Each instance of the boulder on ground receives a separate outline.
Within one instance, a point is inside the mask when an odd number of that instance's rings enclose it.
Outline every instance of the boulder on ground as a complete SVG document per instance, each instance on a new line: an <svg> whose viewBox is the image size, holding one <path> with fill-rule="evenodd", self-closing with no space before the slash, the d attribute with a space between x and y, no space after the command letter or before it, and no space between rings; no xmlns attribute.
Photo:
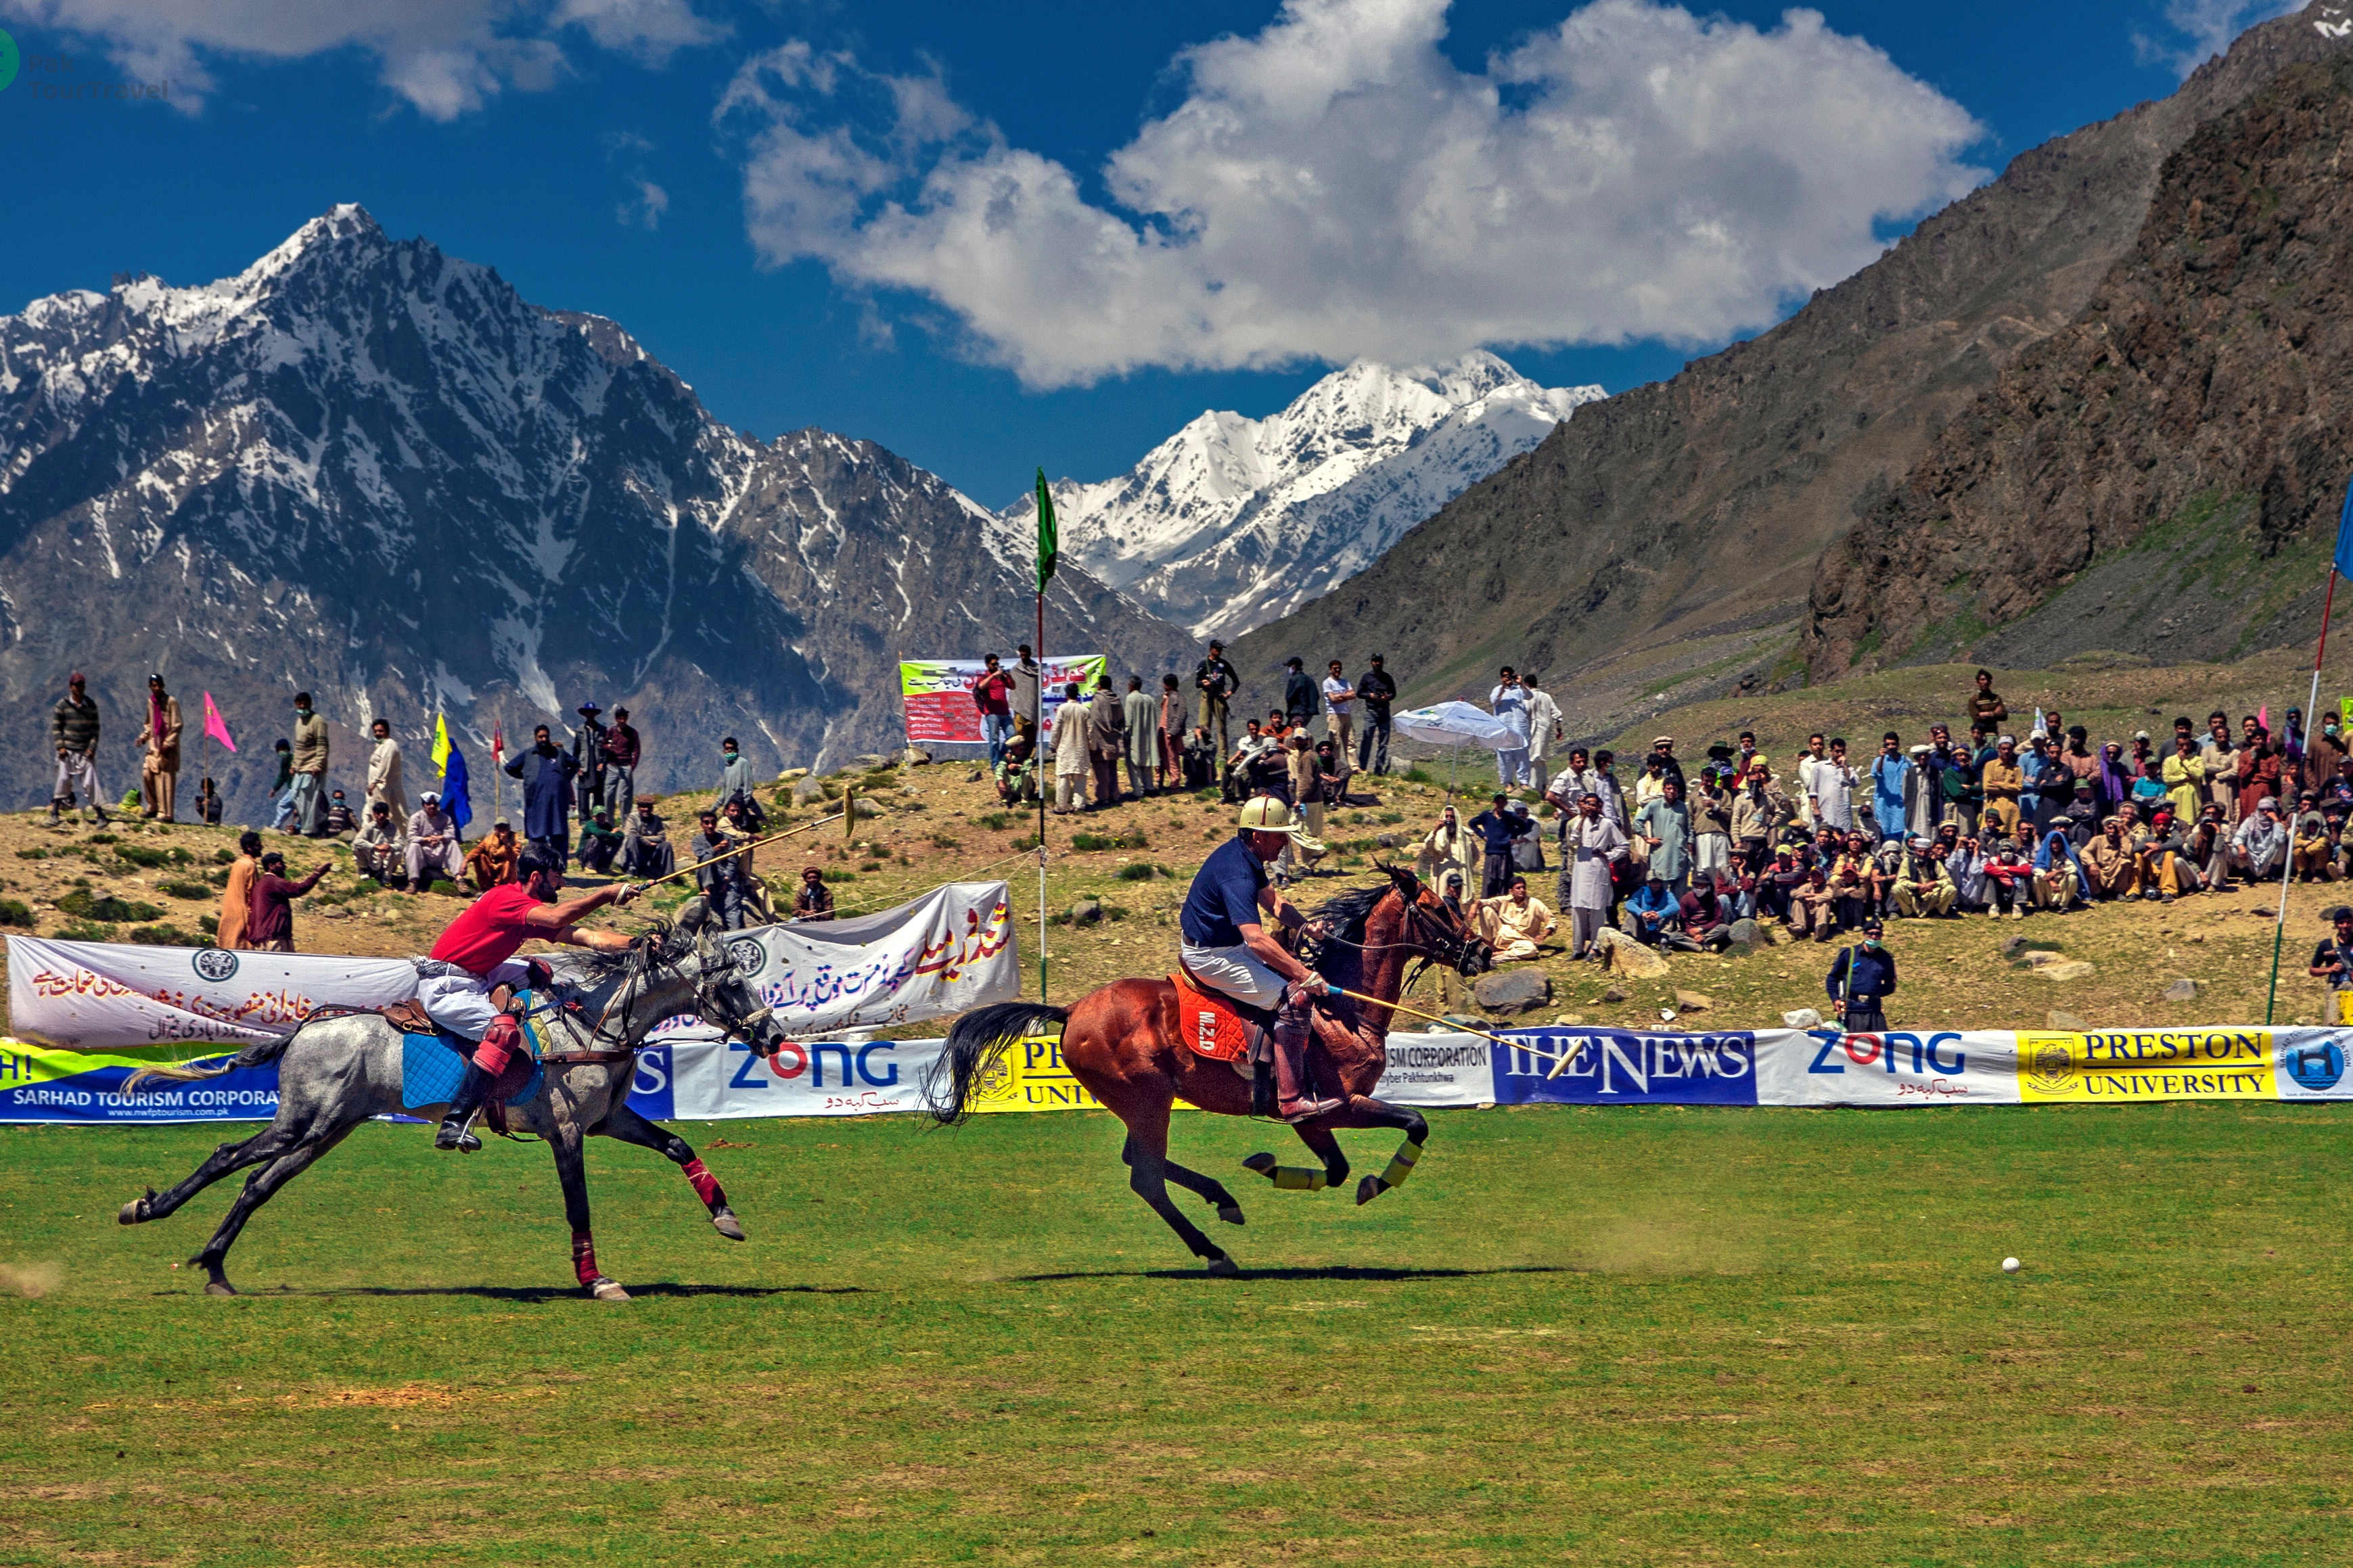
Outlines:
<svg viewBox="0 0 2353 1568"><path fill-rule="evenodd" d="M1785 1012L1781 1016L1785 1026L1794 1029L1810 1029L1820 1027L1824 1022L1820 1013L1813 1008L1808 1007Z"/></svg>
<svg viewBox="0 0 2353 1568"><path fill-rule="evenodd" d="M1399 847L1399 836L1394 833L1384 833L1376 836L1375 842L1377 847L1384 849L1394 849Z"/></svg>
<svg viewBox="0 0 2353 1568"><path fill-rule="evenodd" d="M1631 993L1625 986L1614 984L1605 989L1600 999L1608 1004L1622 1004L1631 999Z"/></svg>
<svg viewBox="0 0 2353 1568"><path fill-rule="evenodd" d="M2199 994L2199 984L2193 979L2183 977L2174 981L2164 991L2163 999L2168 1002L2186 1002L2195 1000Z"/></svg>
<svg viewBox="0 0 2353 1568"><path fill-rule="evenodd" d="M910 744L899 756L898 761L905 765L914 766L926 765L932 763L934 759L931 753Z"/></svg>
<svg viewBox="0 0 2353 1568"><path fill-rule="evenodd" d="M1089 899L1081 900L1073 905L1071 912L1073 924L1094 924L1103 919L1103 910L1099 900Z"/></svg>
<svg viewBox="0 0 2353 1568"><path fill-rule="evenodd" d="M1604 927L1597 935L1596 940L1602 952L1606 968L1613 974L1637 979L1662 977L1669 973L1669 965L1663 958L1622 931Z"/></svg>
<svg viewBox="0 0 2353 1568"><path fill-rule="evenodd" d="M1564 1014L1556 1016L1552 1023L1556 1026L1581 1026L1587 1022L1581 1015Z"/></svg>
<svg viewBox="0 0 2353 1568"><path fill-rule="evenodd" d="M1999 947L2000 955L2005 960L2015 960L2021 954L2027 939L2022 933L2012 933L2003 938Z"/></svg>
<svg viewBox="0 0 2353 1568"><path fill-rule="evenodd" d="M825 792L821 783L814 777L805 775L793 784L792 800L797 806L825 799Z"/></svg>
<svg viewBox="0 0 2353 1568"><path fill-rule="evenodd" d="M1499 1012L1529 1012L1550 1003L1552 993L1550 979L1540 972L1530 968L1514 968L1481 976L1474 987L1474 998L1482 1008Z"/></svg>
<svg viewBox="0 0 2353 1568"><path fill-rule="evenodd" d="M2064 982L2087 978L2095 973L2094 966L2086 962L2068 959L2063 954L2039 951L2027 953L2026 958L2029 972L2036 976L2052 981Z"/></svg>
<svg viewBox="0 0 2353 1568"><path fill-rule="evenodd" d="M1767 939L1764 927L1752 919L1741 919L1732 922L1727 932L1731 944L1746 951L1767 943Z"/></svg>
<svg viewBox="0 0 2353 1568"><path fill-rule="evenodd" d="M787 784L809 775L810 770L806 767L794 767L782 770L778 774L776 781L779 784Z"/></svg>
<svg viewBox="0 0 2353 1568"><path fill-rule="evenodd" d="M2051 1010L2046 1015L2046 1026L2052 1029L2068 1032L2080 1033L2087 1031L2089 1026L2085 1020L2071 1013L2059 1010Z"/></svg>
<svg viewBox="0 0 2353 1568"><path fill-rule="evenodd" d="M1681 1012L1697 1012L1712 1010L1713 1006L1712 999L1704 994L1680 989L1673 992L1674 1005Z"/></svg>

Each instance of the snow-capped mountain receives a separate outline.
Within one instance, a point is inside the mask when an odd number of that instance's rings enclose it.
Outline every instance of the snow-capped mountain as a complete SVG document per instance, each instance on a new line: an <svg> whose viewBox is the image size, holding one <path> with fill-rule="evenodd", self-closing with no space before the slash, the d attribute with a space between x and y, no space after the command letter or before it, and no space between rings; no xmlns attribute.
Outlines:
<svg viewBox="0 0 2353 1568"><path fill-rule="evenodd" d="M1393 369L1361 360L1319 381L1277 415L1257 421L1230 412L1205 411L1119 478L1093 483L1065 480L1053 487L1063 550L1085 570L1198 635L1234 636L1282 616L1355 574L1453 497L1537 443L1579 405L1605 396L1600 386L1544 389L1492 353L1477 352L1438 368ZM1007 510L1008 518L1028 518L1035 500L1026 497Z"/></svg>
<svg viewBox="0 0 2353 1568"><path fill-rule="evenodd" d="M998 562L1002 520L882 447L812 429L761 443L715 421L683 382L610 321L533 307L490 268L448 258L422 239L393 243L361 207L343 205L312 221L237 278L176 289L145 276L38 300L0 323L0 785L15 804L47 798L47 717L70 668L87 668L105 721L100 778L112 790L133 783L147 671L163 671L189 714L187 787L194 795L200 689L213 692L238 736L237 757L209 752L236 816L257 817L294 690L309 689L335 729L332 782L357 797L369 721L385 716L410 751L413 791L437 704L472 742L477 809L490 804L486 740L498 723L515 745L543 721L562 739L577 703L626 704L648 742L642 788L711 787L723 734L735 734L758 767L828 763L901 740L896 660L1010 650L1033 616L1027 544ZM1079 571L1065 569L1049 602L1060 646L1101 647L1141 673L1169 667L1184 636Z"/></svg>

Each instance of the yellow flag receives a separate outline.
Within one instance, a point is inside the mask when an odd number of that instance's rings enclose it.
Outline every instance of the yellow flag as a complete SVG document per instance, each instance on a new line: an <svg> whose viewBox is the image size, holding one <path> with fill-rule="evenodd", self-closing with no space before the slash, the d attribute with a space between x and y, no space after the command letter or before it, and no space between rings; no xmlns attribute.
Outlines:
<svg viewBox="0 0 2353 1568"><path fill-rule="evenodd" d="M445 714L437 713L434 741L430 754L437 773L446 773L450 746Z"/></svg>

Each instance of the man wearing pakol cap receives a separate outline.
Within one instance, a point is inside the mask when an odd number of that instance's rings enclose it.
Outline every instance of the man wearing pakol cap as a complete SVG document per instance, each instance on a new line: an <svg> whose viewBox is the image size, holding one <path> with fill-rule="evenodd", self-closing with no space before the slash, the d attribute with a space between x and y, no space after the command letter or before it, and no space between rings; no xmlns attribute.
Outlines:
<svg viewBox="0 0 2353 1568"><path fill-rule="evenodd" d="M100 787L94 773L94 757L101 729L98 705L87 695L85 676L77 670L70 675L68 694L57 703L52 715L52 742L58 765L48 819L49 826L60 825L62 810L74 808L78 795L101 826L109 821Z"/></svg>
<svg viewBox="0 0 2353 1568"><path fill-rule="evenodd" d="M1887 1026L1883 1001L1897 988L1896 966L1892 955L1882 945L1883 924L1877 918L1866 918L1862 924L1862 943L1842 949L1826 975L1826 990L1848 1032L1884 1032Z"/></svg>
<svg viewBox="0 0 2353 1568"><path fill-rule="evenodd" d="M406 863L411 893L422 893L438 876L454 882L463 874L466 859L456 825L441 806L438 792L426 791L419 795L420 806L408 821Z"/></svg>
<svg viewBox="0 0 2353 1568"><path fill-rule="evenodd" d="M167 692L161 673L152 673L148 679L148 717L139 737L142 749L142 818L175 822L175 795L183 722L178 700Z"/></svg>

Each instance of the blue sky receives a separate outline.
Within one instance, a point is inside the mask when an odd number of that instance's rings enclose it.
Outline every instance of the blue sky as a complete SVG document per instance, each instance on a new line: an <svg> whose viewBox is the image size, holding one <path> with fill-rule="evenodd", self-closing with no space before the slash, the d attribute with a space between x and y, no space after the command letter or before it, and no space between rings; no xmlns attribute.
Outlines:
<svg viewBox="0 0 2353 1568"><path fill-rule="evenodd" d="M13 184L11 244L0 247L0 310L134 270L188 284L235 271L335 201L364 203L388 231L493 267L537 303L608 314L693 384L717 416L764 437L808 424L879 441L997 506L1037 467L1088 479L1114 474L1204 406L1267 414L1351 353L1435 358L1488 342L1540 381L1626 388L1759 327L2020 150L2173 89L2189 63L2278 5L2166 0L1821 5L1818 19L1751 4L1690 15L1641 1L1293 0L1156 6L635 0L256 0L199 30L166 0L0 0L25 65L0 100ZM44 97L63 84L172 80L174 103ZM1681 71L1691 89L1664 108L1630 86ZM1327 73L1353 110L1299 104ZM987 194L1018 187L1003 222ZM1563 153L1565 136L1610 151Z"/></svg>

